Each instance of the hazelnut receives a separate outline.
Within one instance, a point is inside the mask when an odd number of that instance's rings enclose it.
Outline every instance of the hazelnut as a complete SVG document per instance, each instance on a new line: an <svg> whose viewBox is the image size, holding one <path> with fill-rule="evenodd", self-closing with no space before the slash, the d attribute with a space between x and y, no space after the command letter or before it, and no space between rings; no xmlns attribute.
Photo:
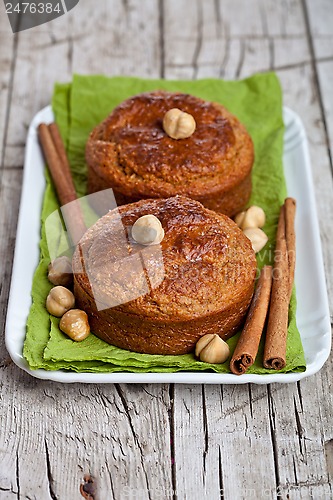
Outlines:
<svg viewBox="0 0 333 500"><path fill-rule="evenodd" d="M261 207L257 206L252 206L250 207L249 207L245 214L245 216L242 222L242 229L251 228L261 228L264 226L266 217L265 218L265 213L263 209Z"/></svg>
<svg viewBox="0 0 333 500"><path fill-rule="evenodd" d="M70 286L73 280L73 276L71 262L69 258L65 256L60 256L55 259L49 264L48 269L48 278L51 283L55 285Z"/></svg>
<svg viewBox="0 0 333 500"><path fill-rule="evenodd" d="M249 228L261 228L264 226L266 217L264 211L261 207L253 205L246 210L237 214L234 220L239 227L243 230Z"/></svg>
<svg viewBox="0 0 333 500"><path fill-rule="evenodd" d="M196 123L192 115L182 111L177 108L172 108L165 113L163 120L163 127L168 136L174 139L182 139L190 137L194 132L196 127Z"/></svg>
<svg viewBox="0 0 333 500"><path fill-rule="evenodd" d="M74 341L81 341L85 339L89 335L90 331L90 327L88 322L88 318L87 314L83 311L78 309L71 309L63 315L60 321L59 325L60 329Z"/></svg>
<svg viewBox="0 0 333 500"><path fill-rule="evenodd" d="M253 250L257 253L265 246L268 240L268 238L266 234L261 229L256 227L257 228L248 228L244 229L244 233L250 240L251 241Z"/></svg>
<svg viewBox="0 0 333 500"><path fill-rule="evenodd" d="M241 228L242 223L244 219L246 212L247 211L243 211L239 213L234 217L234 221L237 225L237 226Z"/></svg>
<svg viewBox="0 0 333 500"><path fill-rule="evenodd" d="M228 344L224 341L216 334L207 334L200 338L196 345L195 354L201 361L214 364L219 363L224 363L228 358L230 354L230 350Z"/></svg>
<svg viewBox="0 0 333 500"><path fill-rule="evenodd" d="M75 301L74 295L71 291L66 288L62 286L57 286L52 288L48 295L46 302L46 308L48 312L54 316L60 317L70 309L74 307Z"/></svg>
<svg viewBox="0 0 333 500"><path fill-rule="evenodd" d="M132 228L131 234L133 239L138 243L143 245L147 245L158 244L163 240L164 236L164 231L160 221L156 216L152 215L144 215L136 220Z"/></svg>

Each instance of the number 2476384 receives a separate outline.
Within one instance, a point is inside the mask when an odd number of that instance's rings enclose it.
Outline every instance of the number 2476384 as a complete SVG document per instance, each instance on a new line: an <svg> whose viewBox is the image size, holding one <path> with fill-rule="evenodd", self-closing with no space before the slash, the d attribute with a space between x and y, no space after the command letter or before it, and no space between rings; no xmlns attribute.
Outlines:
<svg viewBox="0 0 333 500"><path fill-rule="evenodd" d="M55 6L51 3L46 3L38 2L40 3L21 2L13 3L9 2L5 4L6 12L8 14L19 13L23 13L23 14L27 13L36 14L48 13L50 14L54 12L61 14L63 10L58 2Z"/></svg>

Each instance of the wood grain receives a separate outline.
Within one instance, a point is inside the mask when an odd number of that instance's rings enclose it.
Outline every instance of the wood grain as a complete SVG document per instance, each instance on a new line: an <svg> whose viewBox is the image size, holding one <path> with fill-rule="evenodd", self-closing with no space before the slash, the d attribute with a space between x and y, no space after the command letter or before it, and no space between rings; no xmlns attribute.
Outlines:
<svg viewBox="0 0 333 500"><path fill-rule="evenodd" d="M0 66L1 70L0 75L0 151L0 164L3 165L4 157L4 146L7 140L7 129L8 117L11 100L13 73L15 69L15 58L17 42L17 36L13 36L11 33L11 29L5 11L4 6L1 2L0 9L0 44L1 48L0 57Z"/></svg>
<svg viewBox="0 0 333 500"><path fill-rule="evenodd" d="M297 384L264 386L114 385L65 385L34 379L15 367L6 353L2 334L0 341L1 432L0 437L0 498L81 499L80 487L93 493L94 500L108 498L182 499L305 498L332 498L333 433L331 416L333 407L332 378L332 356L319 373ZM26 131L34 114L50 101L54 81L68 81L73 72L119 74L173 78L223 77L229 79L247 76L257 71L276 70L281 80L285 103L301 115L308 136L330 302L333 307L332 170L329 148L333 141L332 118L333 100L330 82L332 71L332 4L327 0L248 1L244 0L153 0L103 0L98 2L82 2L68 14L48 24L12 36L2 3L0 9L0 87L0 149L2 157L0 185L0 327L3 332L15 239Z"/></svg>
<svg viewBox="0 0 333 500"><path fill-rule="evenodd" d="M332 405L331 396L324 402L319 397L312 398L319 381L323 376L327 384L329 363L319 374L293 386L268 388L264 406L259 395L262 389L251 385L251 395L245 394L246 388L238 387L226 393L223 403L237 408L233 422L234 432L229 442L223 425L217 430L208 433L207 442L218 439L224 446L225 453L220 455L220 461L214 460L214 471L220 470L223 478L220 483L227 494L226 498L243 498L245 485L254 490L259 498L263 496L261 486L273 497L280 492L282 496L289 494L291 498L306 498L312 493L329 497L331 481L328 475L319 473L326 470L327 459L322 443L332 440L332 429L327 424L327 416ZM319 90L316 85L315 68L308 41L309 36L302 4L295 2L288 3L289 10L283 14L276 2L269 2L256 25L248 25L246 16L237 16L237 33L231 29L225 29L229 42L228 47L229 53L224 62L222 75L227 78L245 77L260 69L261 64L267 69L277 69L284 92L285 103L299 113L305 125L309 139L319 214L322 238L324 242L324 253L330 297L332 301L331 263L332 255L330 247L327 243L331 237L332 188L332 180L319 99ZM193 447L182 452L182 439L175 440L175 456L177 465L177 452L185 462L187 456L196 455L203 456L207 446L200 437L192 435ZM268 450L260 449L260 441L256 439L256 446L247 451L245 435L258 432L260 428L263 443L269 443ZM189 481L182 472L186 467L182 461L175 477L178 484L184 484L181 497L185 497ZM186 410L190 419L197 410L200 391L197 396L186 399ZM313 446L301 451L299 445L299 425L302 418L302 436L305 441L308 434ZM175 77L191 77L191 69L186 73L174 64L166 74ZM216 400L218 392L217 387L212 407L205 398L199 408L205 403L206 415L217 415ZM313 416L295 406L295 400L307 407L312 408L315 400L321 402ZM199 473L201 465L197 464L195 487L199 494L204 495L204 487ZM182 409L182 389L175 387L175 404L179 404L182 417L186 413ZM270 474L254 473L262 461L260 457L264 455ZM232 16L234 9L226 10L219 23L226 27L233 24L228 18L228 13ZM206 44L205 38L201 42L197 60L206 46L212 46L211 38L214 31L212 27ZM219 53L211 76L219 76L217 71L221 71L221 58ZM313 423L324 419L326 424L313 435ZM210 55L210 66L199 76L207 76L214 66L213 51ZM249 404L238 407L235 402L242 395ZM279 420L274 398L275 394L279 396L277 406L283 418ZM219 39L222 54L226 41L222 34ZM239 430L241 438L235 443L233 438ZM278 20L273 26L263 19ZM173 15L182 19L182 13L173 11ZM193 427L197 429L202 427L201 419ZM175 51L184 55L179 44ZM192 42L192 59L195 52L195 46ZM253 414L258 415L258 420L254 421ZM186 442L190 443L190 436L186 436ZM331 447L327 446L328 452L332 454ZM285 411L293 407L293 412ZM251 455L251 465L247 460ZM286 21L292 18L292 24ZM206 468L205 475L210 476Z"/></svg>
<svg viewBox="0 0 333 500"><path fill-rule="evenodd" d="M121 498L124 492L131 498L151 498L168 490L172 496L170 431L169 426L169 391L167 385L125 386L70 386L38 381L18 370L4 354L0 370L0 381L4 396L0 412L0 419L5 422L0 439L0 494L22 498L81 498L80 485L84 483L84 477L92 476L96 498L105 498L105 493L112 498ZM0 264L7 265L4 282L2 304L7 301L16 226L21 170L14 167L22 166L26 131L34 113L49 102L54 82L59 78L63 81L69 79L73 66L78 71L91 71L91 61L96 59L95 54L99 53L98 63L100 73L110 65L118 73L116 60L111 53L101 51L100 38L95 35L89 41L91 60L87 56L83 31L87 29L87 20L94 10L87 7L79 17L64 16L51 24L18 34L16 58L10 64L17 69L13 76L12 99L9 105L7 138L4 157L5 173L0 227L4 229L1 241L7 259ZM142 35L143 20L151 18L150 4L136 6L136 16L133 17L133 5L119 2L124 10L116 17L111 16L107 25L104 10L96 10L104 32L103 44L108 38L109 32L120 32L117 48L120 52L119 59L127 53L129 63L136 64L139 72L141 68L140 61L133 59L133 50ZM159 42L158 11L153 9L154 19L146 40ZM156 77L158 52L149 64ZM8 178L15 184L16 202L12 190ZM123 35L130 27L133 39ZM15 407L11 408L12 394L15 394ZM133 68L127 67L123 71L131 74ZM139 47L143 57L146 47ZM120 28L116 23L125 18ZM12 231L9 241L7 231ZM11 75L8 68L7 79ZM74 45L78 50L75 54Z"/></svg>
<svg viewBox="0 0 333 500"><path fill-rule="evenodd" d="M4 164L8 167L17 167L23 165L24 157L25 140L29 124L34 115L42 108L50 103L50 98L52 94L54 83L59 80L65 81L70 78L70 70L68 61L69 41L62 42L63 31L67 29L67 15L49 24L19 33L17 37L13 76L11 102L8 119L6 148L4 154Z"/></svg>
<svg viewBox="0 0 333 500"><path fill-rule="evenodd" d="M317 2L312 0L306 0L306 6L311 27L311 37L313 41L315 51L316 59L320 60L321 59L333 58L333 13L330 0L321 0Z"/></svg>

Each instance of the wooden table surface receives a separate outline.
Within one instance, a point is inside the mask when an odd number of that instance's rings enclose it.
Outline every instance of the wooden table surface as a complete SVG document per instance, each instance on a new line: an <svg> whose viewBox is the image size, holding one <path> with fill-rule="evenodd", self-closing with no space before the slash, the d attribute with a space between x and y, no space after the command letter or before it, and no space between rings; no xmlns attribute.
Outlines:
<svg viewBox="0 0 333 500"><path fill-rule="evenodd" d="M35 379L15 366L6 352L3 333L0 339L0 423L0 499L82 499L80 491L91 492L90 499L236 499L255 498L332 499L333 457L333 393L332 356L320 372L300 382L287 385L227 385L219 386L152 384L65 385ZM28 125L36 112L49 103L55 81L69 81L74 72L188 79L207 77L234 79L269 70L276 70L283 88L284 103L301 116L308 136L331 310L333 302L333 239L332 169L333 123L333 0L82 0L71 12L47 24L13 35L2 2L0 6L0 156L1 160L0 187L0 329L4 331L22 181L25 142Z"/></svg>

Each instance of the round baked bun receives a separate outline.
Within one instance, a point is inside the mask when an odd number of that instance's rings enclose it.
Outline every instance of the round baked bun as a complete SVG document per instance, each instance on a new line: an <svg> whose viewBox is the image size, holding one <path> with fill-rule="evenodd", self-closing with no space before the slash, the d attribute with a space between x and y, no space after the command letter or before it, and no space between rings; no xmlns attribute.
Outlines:
<svg viewBox="0 0 333 500"><path fill-rule="evenodd" d="M126 100L115 109L112 114L92 131L86 145L86 159L88 167L88 191L91 193L109 188L113 188L118 205L125 204L147 198L165 198L180 194L199 201L208 208L232 217L246 205L251 193L251 171L254 160L254 150L252 140L245 128L236 117L220 104L206 101L188 94L157 91L138 95ZM195 132L188 138L176 140L167 135L162 124L165 113L172 108L178 108L194 117L196 124Z"/></svg>
<svg viewBox="0 0 333 500"><path fill-rule="evenodd" d="M92 333L105 341L121 348L142 353L157 354L182 354L192 352L197 341L203 334L216 333L224 340L235 334L243 322L253 294L256 270L256 259L250 241L230 218L207 209L199 202L180 196L170 198L144 200L114 209L97 221L82 238L73 256L75 306L88 313ZM131 228L138 218L149 214L156 216L162 224L164 237L160 244L144 246L137 243L131 238Z"/></svg>

